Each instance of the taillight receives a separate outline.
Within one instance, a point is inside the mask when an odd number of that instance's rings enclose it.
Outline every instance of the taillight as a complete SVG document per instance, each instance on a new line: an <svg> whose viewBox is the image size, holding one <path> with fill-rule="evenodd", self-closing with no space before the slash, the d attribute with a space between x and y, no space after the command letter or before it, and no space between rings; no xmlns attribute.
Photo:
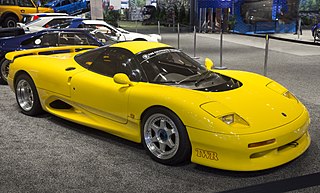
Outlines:
<svg viewBox="0 0 320 193"><path fill-rule="evenodd" d="M40 17L37 15L34 16L32 21L36 20Z"/></svg>

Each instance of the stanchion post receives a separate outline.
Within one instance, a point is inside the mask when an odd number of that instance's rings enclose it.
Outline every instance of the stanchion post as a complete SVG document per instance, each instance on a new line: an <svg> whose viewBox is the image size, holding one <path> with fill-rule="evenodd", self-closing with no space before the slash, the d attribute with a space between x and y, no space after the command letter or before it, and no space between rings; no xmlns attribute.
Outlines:
<svg viewBox="0 0 320 193"><path fill-rule="evenodd" d="M222 68L223 52L222 54L223 50L223 33L222 26L220 26L221 30L220 28L220 68Z"/></svg>
<svg viewBox="0 0 320 193"><path fill-rule="evenodd" d="M158 33L160 36L160 21L158 21Z"/></svg>
<svg viewBox="0 0 320 193"><path fill-rule="evenodd" d="M138 26L137 21L136 19L135 22L136 32L138 31L137 28L137 24Z"/></svg>
<svg viewBox="0 0 320 193"><path fill-rule="evenodd" d="M194 54L193 59L198 59L200 58L196 56L196 26L194 26Z"/></svg>
<svg viewBox="0 0 320 193"><path fill-rule="evenodd" d="M174 33L175 31L175 15L173 15L173 24L172 29Z"/></svg>
<svg viewBox="0 0 320 193"><path fill-rule="evenodd" d="M266 35L266 39L265 37L266 41L265 50L265 54L264 69L264 76L267 76L267 69L268 55L269 40L269 37L267 33Z"/></svg>
<svg viewBox="0 0 320 193"><path fill-rule="evenodd" d="M177 24L178 40L178 49L180 49L180 23Z"/></svg>
<svg viewBox="0 0 320 193"><path fill-rule="evenodd" d="M215 67L215 69L221 69L219 70L227 69L227 68L223 66L223 36L222 21L222 15L221 13L220 26L220 65L219 67Z"/></svg>
<svg viewBox="0 0 320 193"><path fill-rule="evenodd" d="M301 25L301 19L299 16L298 22L298 26L297 31L299 41L300 39Z"/></svg>

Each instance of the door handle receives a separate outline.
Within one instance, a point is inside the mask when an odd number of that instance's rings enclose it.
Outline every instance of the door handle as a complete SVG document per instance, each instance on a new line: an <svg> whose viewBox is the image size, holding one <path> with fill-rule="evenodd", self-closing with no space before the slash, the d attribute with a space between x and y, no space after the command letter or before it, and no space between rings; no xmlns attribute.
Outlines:
<svg viewBox="0 0 320 193"><path fill-rule="evenodd" d="M64 70L68 71L71 71L77 69L74 67L69 67Z"/></svg>

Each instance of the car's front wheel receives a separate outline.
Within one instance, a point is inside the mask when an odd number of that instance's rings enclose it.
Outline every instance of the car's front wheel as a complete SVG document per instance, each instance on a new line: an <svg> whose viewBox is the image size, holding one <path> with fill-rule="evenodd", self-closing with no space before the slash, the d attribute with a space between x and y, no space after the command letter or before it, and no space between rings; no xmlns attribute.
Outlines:
<svg viewBox="0 0 320 193"><path fill-rule="evenodd" d="M43 111L41 105L35 85L31 78L31 77L26 74L21 74L16 78L15 83L15 93L17 102L19 106L23 113L30 116L34 116L42 113Z"/></svg>
<svg viewBox="0 0 320 193"><path fill-rule="evenodd" d="M7 84L7 80L9 72L9 67L10 61L4 58L0 61L0 84L4 84L5 85Z"/></svg>
<svg viewBox="0 0 320 193"><path fill-rule="evenodd" d="M5 18L2 26L5 27L16 27L17 25L18 19L16 17L12 16L9 16Z"/></svg>
<svg viewBox="0 0 320 193"><path fill-rule="evenodd" d="M169 165L174 165L190 160L191 151L191 147L188 135L185 127L179 117L171 111L167 109L163 108L153 108L147 112L144 116L142 120L142 142L149 155L155 160L161 163Z"/></svg>

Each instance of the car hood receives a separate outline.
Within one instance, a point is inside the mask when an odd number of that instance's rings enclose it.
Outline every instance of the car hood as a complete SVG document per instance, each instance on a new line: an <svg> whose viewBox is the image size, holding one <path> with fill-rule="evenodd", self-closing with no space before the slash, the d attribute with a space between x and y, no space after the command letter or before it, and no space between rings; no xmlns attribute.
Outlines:
<svg viewBox="0 0 320 193"><path fill-rule="evenodd" d="M144 34L133 32L128 32L128 30L126 33L122 33L122 35L126 37L124 38L128 41L140 38L145 39L148 41L152 41L156 42L161 40L161 36L160 36L156 34Z"/></svg>
<svg viewBox="0 0 320 193"><path fill-rule="evenodd" d="M52 13L55 11L51 8L46 6L42 7L38 7L38 12L41 13Z"/></svg>
<svg viewBox="0 0 320 193"><path fill-rule="evenodd" d="M277 83L265 77L247 72L234 72L230 71L230 73L224 74L241 81L243 85L236 89L220 92L206 92L206 96L212 100L206 102L201 105L201 108L215 117L220 118L223 116L230 114L236 114L246 121L249 125L242 130L236 131L239 133L253 133L260 132L276 128L291 122L298 118L303 112L305 108L296 98L289 98L283 95L287 90Z"/></svg>

